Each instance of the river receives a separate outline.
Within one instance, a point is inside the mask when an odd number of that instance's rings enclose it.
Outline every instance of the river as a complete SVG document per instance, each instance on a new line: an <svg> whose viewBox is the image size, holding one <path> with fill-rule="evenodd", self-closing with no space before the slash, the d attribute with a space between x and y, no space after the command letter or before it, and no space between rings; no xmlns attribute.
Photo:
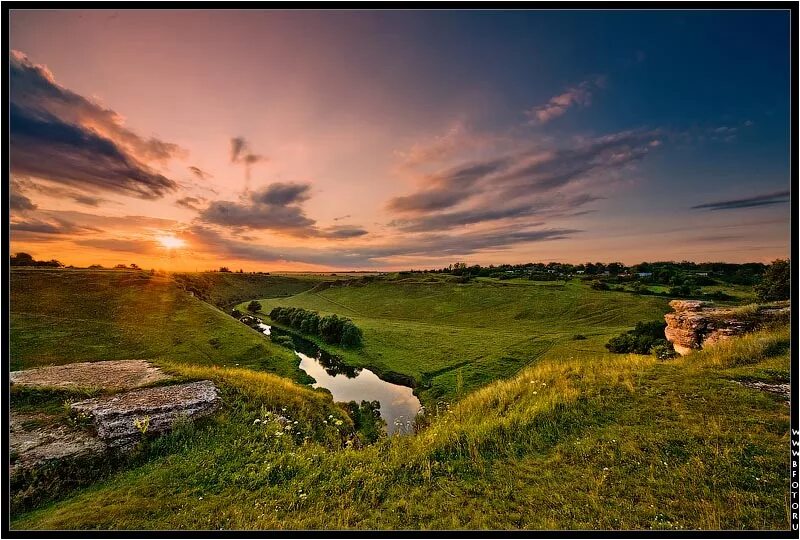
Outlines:
<svg viewBox="0 0 800 540"><path fill-rule="evenodd" d="M411 388L382 380L373 372L364 368L359 369L345 364L338 357L328 354L320 349L310 341L291 335L295 347L294 352L301 359L299 368L315 379L314 388L324 388L330 391L335 401L347 402L352 401L359 403L363 400L380 402L380 415L386 421L388 434L411 432L411 423L419 410L421 405ZM266 335L271 335L273 331L271 326L259 322L257 326ZM282 332L276 328L275 333Z"/></svg>

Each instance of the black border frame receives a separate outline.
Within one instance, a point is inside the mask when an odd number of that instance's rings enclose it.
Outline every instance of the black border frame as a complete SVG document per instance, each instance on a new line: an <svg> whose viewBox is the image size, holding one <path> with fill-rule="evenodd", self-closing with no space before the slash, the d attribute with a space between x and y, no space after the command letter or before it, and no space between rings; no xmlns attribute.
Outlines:
<svg viewBox="0 0 800 540"><path fill-rule="evenodd" d="M748 10L785 10L790 12L790 89L791 103L790 164L791 214L790 224L791 260L798 261L798 184L798 35L798 16L800 3L796 1L663 1L556 1L548 0L539 2L499 0L455 1L414 1L360 2L351 0L327 2L316 0L297 2L282 0L272 2L224 1L106 1L92 2L81 0L72 2L11 0L2 3L3 52L6 78L8 76L11 10L82 9L187 9L232 10L238 9L391 11L396 10L542 11L547 10L613 11L640 10L654 11L665 10L709 11ZM220 537L257 538L310 537L359 538L380 536L390 538L410 537L467 538L508 536L538 538L564 537L583 538L603 536L625 538L641 537L728 538L798 538L800 523L800 426L798 415L798 381L800 366L797 347L791 347L790 450L792 458L791 463L789 500L791 529L783 531L757 530L683 531L609 530L496 530L390 530L201 531L197 530L108 530L23 531L10 529L9 494L9 469L2 467L2 486L6 502L0 538L147 538L215 538ZM8 436L10 397L9 387L10 291L10 240L9 183L10 177L9 144L8 139L2 148L3 182L1 191L4 233L2 240L2 308L3 404L2 417L6 440L1 451L6 461L9 454ZM7 81L1 89L5 106L3 117L3 135L9 135L9 86ZM798 266L792 265L791 304L796 307L798 298ZM800 320L796 308L791 310L793 339Z"/></svg>

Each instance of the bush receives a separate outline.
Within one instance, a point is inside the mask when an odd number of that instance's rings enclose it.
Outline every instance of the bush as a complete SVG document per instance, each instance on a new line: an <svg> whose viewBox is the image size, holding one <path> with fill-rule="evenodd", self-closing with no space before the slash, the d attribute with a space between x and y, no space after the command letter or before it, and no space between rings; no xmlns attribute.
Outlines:
<svg viewBox="0 0 800 540"><path fill-rule="evenodd" d="M250 302L247 306L247 310L254 313L256 312L260 312L262 308L261 304L257 301L256 302L255 300Z"/></svg>
<svg viewBox="0 0 800 540"><path fill-rule="evenodd" d="M654 347L670 345L665 339L664 334L666 323L662 321L652 321L650 322L638 322L634 329L626 332L609 340L605 346L611 353L623 353L650 354Z"/></svg>
<svg viewBox="0 0 800 540"><path fill-rule="evenodd" d="M663 339L664 343L660 343L652 347L652 353L660 360L665 360L673 358L677 356L677 354L672 345L672 344Z"/></svg>
<svg viewBox="0 0 800 540"><path fill-rule="evenodd" d="M233 309L231 312L231 314L234 318L239 319L243 316L243 313L237 309Z"/></svg>
<svg viewBox="0 0 800 540"><path fill-rule="evenodd" d="M585 335L580 334L576 334L571 338L574 340L585 340L587 339Z"/></svg>
<svg viewBox="0 0 800 540"><path fill-rule="evenodd" d="M774 261L766 270L761 280L755 287L756 294L759 300L765 302L784 300L788 300L790 296L790 283L791 279L790 264L789 260L779 260Z"/></svg>
<svg viewBox="0 0 800 540"><path fill-rule="evenodd" d="M599 290L604 291L609 290L609 286L605 283L601 281L593 281L591 284L591 288L595 290Z"/></svg>

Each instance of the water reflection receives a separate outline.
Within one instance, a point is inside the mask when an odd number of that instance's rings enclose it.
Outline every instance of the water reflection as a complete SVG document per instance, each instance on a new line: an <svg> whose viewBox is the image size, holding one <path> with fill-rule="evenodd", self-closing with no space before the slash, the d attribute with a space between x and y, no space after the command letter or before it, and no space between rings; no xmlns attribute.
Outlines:
<svg viewBox="0 0 800 540"><path fill-rule="evenodd" d="M382 380L370 370L357 368L347 365L338 357L321 350L314 343L259 322L258 326L264 334L277 338L281 336L290 336L295 352L301 360L299 367L317 381L311 386L325 388L331 392L334 400L343 402L380 401L380 416L386 421L388 434L410 432L413 420L420 408L420 403L411 388Z"/></svg>

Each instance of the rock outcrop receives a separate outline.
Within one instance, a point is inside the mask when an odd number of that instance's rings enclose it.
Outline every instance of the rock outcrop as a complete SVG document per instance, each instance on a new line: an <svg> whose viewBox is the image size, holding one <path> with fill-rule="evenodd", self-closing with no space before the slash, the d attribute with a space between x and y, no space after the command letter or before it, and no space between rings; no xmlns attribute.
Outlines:
<svg viewBox="0 0 800 540"><path fill-rule="evenodd" d="M138 439L143 432L159 434L170 430L178 419L196 419L210 414L218 408L220 402L216 386L208 380L191 383L156 387L143 389L81 401L71 405L71 411L76 415L91 419L98 437L110 446L115 447L124 446Z"/></svg>
<svg viewBox="0 0 800 540"><path fill-rule="evenodd" d="M788 302L762 306L747 306L740 308L716 308L708 302L675 300L669 303L675 312L664 315L667 326L665 330L666 339L671 342L676 352L682 355L752 331L767 322L788 316L789 310Z"/></svg>
<svg viewBox="0 0 800 540"><path fill-rule="evenodd" d="M51 461L58 461L102 454L107 448L102 441L75 427L52 424L53 418L40 414L25 414L10 412L10 432L9 443L11 456L9 473L13 476L23 471L35 468Z"/></svg>
<svg viewBox="0 0 800 540"><path fill-rule="evenodd" d="M113 361L85 362L43 367L20 371L10 372L10 382L14 385L38 387L122 390L135 388L170 378L157 367L144 360L119 360Z"/></svg>

